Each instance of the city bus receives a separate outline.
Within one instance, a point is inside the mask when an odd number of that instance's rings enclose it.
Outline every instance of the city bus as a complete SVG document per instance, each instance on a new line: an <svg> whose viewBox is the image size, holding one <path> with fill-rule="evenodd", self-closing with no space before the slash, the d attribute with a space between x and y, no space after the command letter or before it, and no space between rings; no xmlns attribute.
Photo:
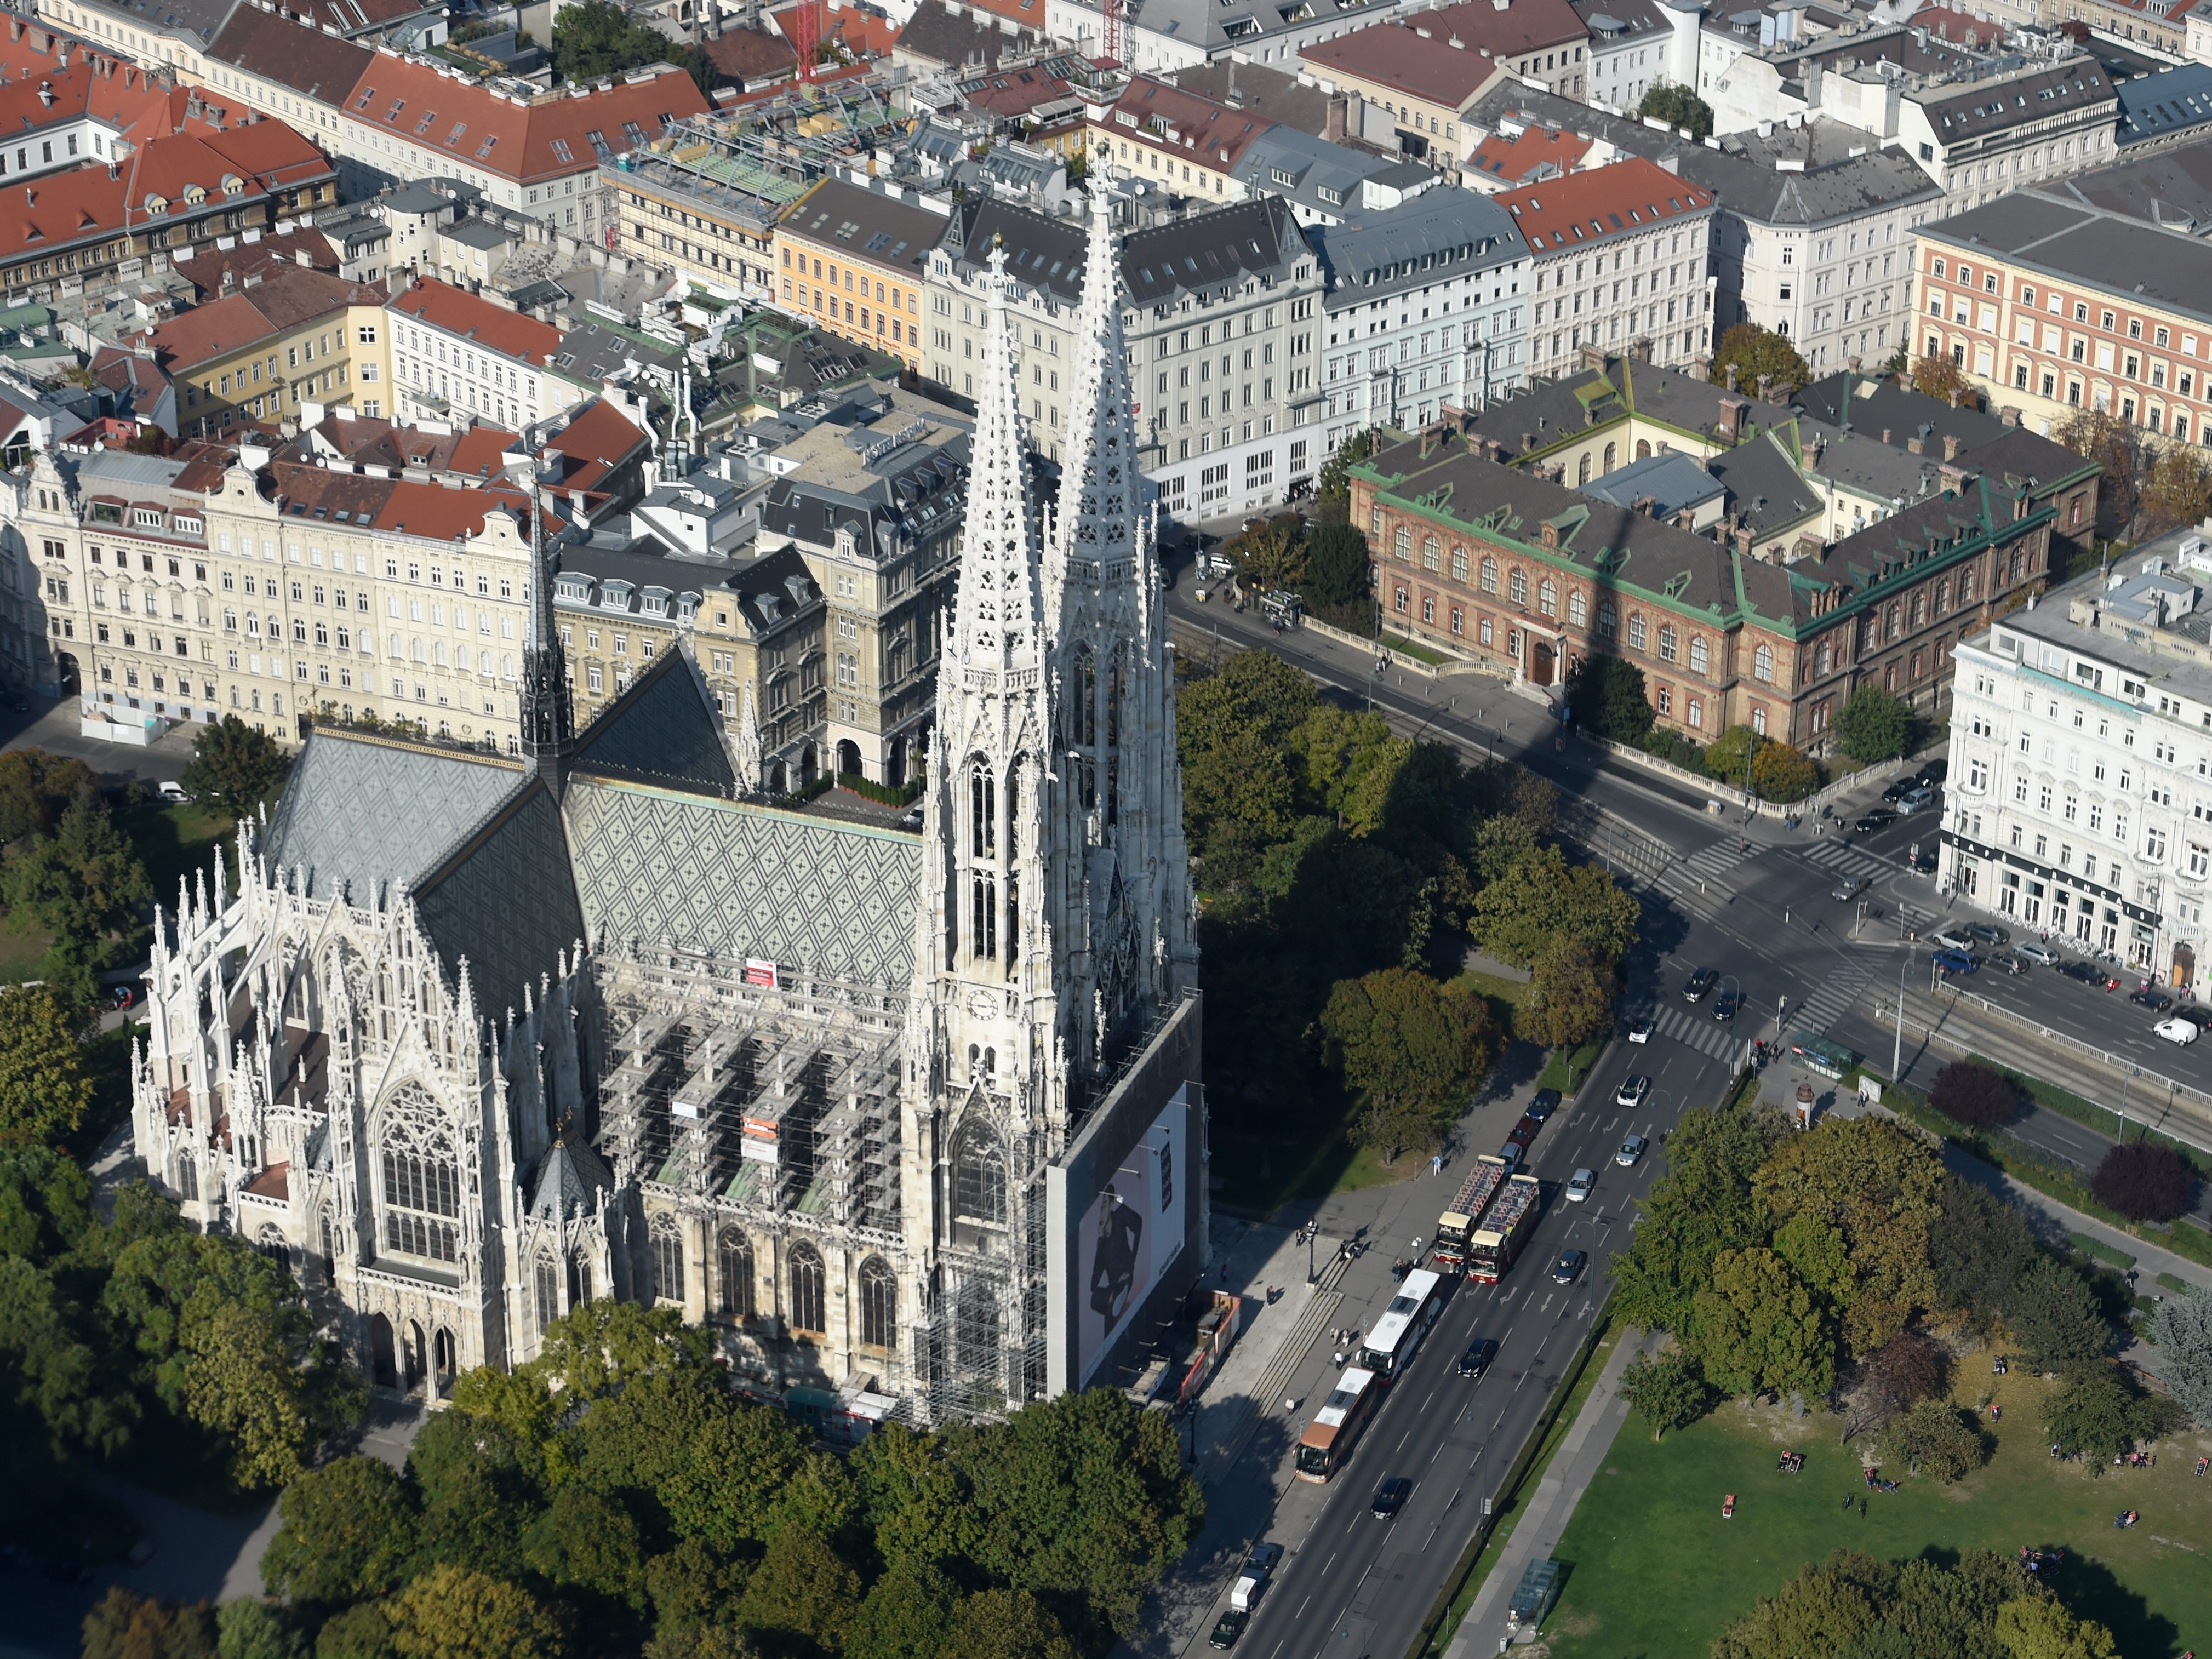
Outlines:
<svg viewBox="0 0 2212 1659"><path fill-rule="evenodd" d="M1471 1237L1468 1275L1480 1283L1497 1284L1511 1265L1534 1223L1540 1209L1540 1185L1534 1176L1518 1175L1510 1178L1493 1202L1482 1226Z"/></svg>
<svg viewBox="0 0 2212 1659"><path fill-rule="evenodd" d="M1408 1364L1442 1309L1448 1288L1443 1274L1429 1270L1410 1271L1382 1316L1365 1338L1358 1354L1358 1364L1375 1373L1384 1387Z"/></svg>
<svg viewBox="0 0 2212 1659"><path fill-rule="evenodd" d="M1347 1460L1363 1429L1376 1409L1383 1389L1372 1371L1356 1366L1346 1370L1302 1437L1295 1455L1294 1470L1297 1480L1326 1484Z"/></svg>
<svg viewBox="0 0 2212 1659"><path fill-rule="evenodd" d="M1509 1172L1504 1159L1495 1155L1485 1155L1478 1158L1452 1203L1439 1217L1432 1259L1440 1269L1458 1270L1465 1267L1469 1238L1476 1224L1480 1221Z"/></svg>

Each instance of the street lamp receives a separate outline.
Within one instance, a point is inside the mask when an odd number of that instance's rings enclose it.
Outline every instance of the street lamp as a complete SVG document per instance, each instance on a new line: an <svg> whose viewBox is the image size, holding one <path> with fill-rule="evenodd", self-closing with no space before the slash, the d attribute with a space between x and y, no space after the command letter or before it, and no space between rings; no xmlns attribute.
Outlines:
<svg viewBox="0 0 2212 1659"><path fill-rule="evenodd" d="M1908 951L1901 955L1899 983L1894 1036L1891 1081L1893 1085L1900 1080L1902 1034L1905 1017L1905 978L1911 954Z"/></svg>

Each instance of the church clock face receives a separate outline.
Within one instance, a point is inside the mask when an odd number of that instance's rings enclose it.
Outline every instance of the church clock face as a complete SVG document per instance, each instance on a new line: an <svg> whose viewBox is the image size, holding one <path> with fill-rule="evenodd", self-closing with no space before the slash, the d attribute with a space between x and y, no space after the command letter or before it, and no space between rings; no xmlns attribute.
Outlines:
<svg viewBox="0 0 2212 1659"><path fill-rule="evenodd" d="M968 1004L968 1010L971 1018L980 1020L993 1018L999 1011L999 1000L990 991L978 988L971 992Z"/></svg>

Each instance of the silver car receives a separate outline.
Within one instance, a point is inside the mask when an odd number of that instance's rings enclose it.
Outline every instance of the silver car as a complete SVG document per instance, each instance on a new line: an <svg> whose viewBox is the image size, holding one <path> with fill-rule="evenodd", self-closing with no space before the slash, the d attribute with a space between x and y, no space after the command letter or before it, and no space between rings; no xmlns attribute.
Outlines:
<svg viewBox="0 0 2212 1659"><path fill-rule="evenodd" d="M1567 1200L1572 1202L1584 1202L1594 1188L1595 1175L1593 1170L1586 1167L1576 1169L1566 1185L1565 1195Z"/></svg>
<svg viewBox="0 0 2212 1659"><path fill-rule="evenodd" d="M1615 1163L1621 1167L1634 1167L1648 1148L1649 1143L1648 1138L1641 1135L1631 1135L1625 1139L1616 1153Z"/></svg>
<svg viewBox="0 0 2212 1659"><path fill-rule="evenodd" d="M2061 959L2057 952L2040 941L2027 940L2011 946L2014 956L2044 967L2054 968L2059 965Z"/></svg>

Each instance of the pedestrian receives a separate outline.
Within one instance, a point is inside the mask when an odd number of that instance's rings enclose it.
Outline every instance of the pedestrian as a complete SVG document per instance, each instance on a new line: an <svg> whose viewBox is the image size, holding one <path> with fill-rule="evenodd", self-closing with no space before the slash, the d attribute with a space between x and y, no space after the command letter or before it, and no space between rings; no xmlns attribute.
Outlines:
<svg viewBox="0 0 2212 1659"><path fill-rule="evenodd" d="M1343 1350L1340 1347L1334 1353L1334 1364L1340 1369L1343 1367L1346 1357Z"/></svg>
<svg viewBox="0 0 2212 1659"><path fill-rule="evenodd" d="M1432 1155L1432 1175L1440 1174L1441 1169L1441 1152Z"/></svg>
<svg viewBox="0 0 2212 1659"><path fill-rule="evenodd" d="M1869 1513L1868 1500L1863 1496L1859 1500L1859 1512L1863 1519L1866 1518Z"/></svg>

